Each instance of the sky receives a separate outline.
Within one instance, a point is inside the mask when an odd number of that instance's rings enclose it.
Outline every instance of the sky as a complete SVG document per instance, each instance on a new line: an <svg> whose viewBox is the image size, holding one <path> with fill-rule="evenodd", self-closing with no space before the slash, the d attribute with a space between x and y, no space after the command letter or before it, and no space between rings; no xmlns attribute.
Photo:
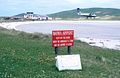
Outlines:
<svg viewBox="0 0 120 78"><path fill-rule="evenodd" d="M95 7L110 8L116 8L120 9L120 0L0 0L0 16L9 16L16 15L22 13L29 12L33 12L37 14L43 15L50 14L62 11L70 10L78 8L91 8Z"/></svg>

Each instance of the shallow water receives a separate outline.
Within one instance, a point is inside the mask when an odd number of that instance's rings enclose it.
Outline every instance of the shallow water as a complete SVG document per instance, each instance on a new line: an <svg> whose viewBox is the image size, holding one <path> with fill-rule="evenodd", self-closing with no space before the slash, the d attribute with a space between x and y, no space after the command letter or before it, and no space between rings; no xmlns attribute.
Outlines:
<svg viewBox="0 0 120 78"><path fill-rule="evenodd" d="M19 30L27 32L34 32L47 33L51 34L52 32L52 30L60 30L71 29L75 31L75 37L81 37L79 38L88 37L102 39L113 39L120 40L120 21L114 22L115 21L107 22L92 22L94 21L90 22L91 21L87 22L81 22L81 21L76 23L74 22L59 22L61 23L57 22L52 23L50 22L38 23L28 24L17 26L16 28Z"/></svg>

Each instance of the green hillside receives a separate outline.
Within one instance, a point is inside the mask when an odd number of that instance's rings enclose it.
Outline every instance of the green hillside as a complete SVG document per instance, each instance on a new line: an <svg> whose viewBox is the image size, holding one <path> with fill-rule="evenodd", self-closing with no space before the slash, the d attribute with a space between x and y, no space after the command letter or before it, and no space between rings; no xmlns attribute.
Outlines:
<svg viewBox="0 0 120 78"><path fill-rule="evenodd" d="M108 8L84 8L86 9L82 9L80 10L84 13L95 13L98 17L107 16L117 16L115 17L120 16L120 9ZM77 18L81 17L77 15L77 12L75 8L74 10L72 10L64 11L52 14L48 14L48 16L52 17L63 18Z"/></svg>
<svg viewBox="0 0 120 78"><path fill-rule="evenodd" d="M22 14L14 15L16 17L22 17L27 13L20 13Z"/></svg>
<svg viewBox="0 0 120 78"><path fill-rule="evenodd" d="M55 66L55 57L54 50L51 46L51 36L49 35L45 35L37 33L31 34L20 32L13 30L8 30L0 28L0 78L119 78L120 76L120 51L118 50L103 49L101 48L89 46L88 44L80 42L79 40L75 40L75 44L72 48L72 53L81 55L81 60L83 69L80 71L63 71L59 72ZM62 48L59 50L59 54L67 54L66 49L68 48Z"/></svg>

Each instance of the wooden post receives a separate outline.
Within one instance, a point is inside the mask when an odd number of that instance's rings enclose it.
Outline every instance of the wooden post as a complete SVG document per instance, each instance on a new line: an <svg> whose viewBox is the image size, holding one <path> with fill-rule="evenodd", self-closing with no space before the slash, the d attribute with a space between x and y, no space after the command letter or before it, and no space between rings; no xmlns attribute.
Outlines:
<svg viewBox="0 0 120 78"><path fill-rule="evenodd" d="M58 52L58 47L55 47L55 53L57 56Z"/></svg>
<svg viewBox="0 0 120 78"><path fill-rule="evenodd" d="M71 46L68 46L68 54L71 54Z"/></svg>

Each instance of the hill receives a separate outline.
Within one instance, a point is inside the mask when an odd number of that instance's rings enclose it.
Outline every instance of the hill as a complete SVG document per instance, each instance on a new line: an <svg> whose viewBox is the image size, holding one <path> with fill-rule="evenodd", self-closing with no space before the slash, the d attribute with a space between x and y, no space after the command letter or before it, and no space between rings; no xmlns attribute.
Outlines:
<svg viewBox="0 0 120 78"><path fill-rule="evenodd" d="M14 17L24 17L22 16L26 15L26 13L22 13L20 14L14 15Z"/></svg>
<svg viewBox="0 0 120 78"><path fill-rule="evenodd" d="M0 78L119 78L120 76L120 51L116 50L104 49L96 47L89 46L88 44L80 42L81 41L75 40L75 44L72 48L72 53L75 54L80 54L81 56L81 60L83 69L80 71L62 71L60 72L56 69L55 64L55 57L54 50L51 45L51 36L47 35L40 34L38 33L30 34L13 30L9 30L3 29L1 27L0 32ZM59 54L67 54L66 49L67 48L60 48L59 50Z"/></svg>
<svg viewBox="0 0 120 78"><path fill-rule="evenodd" d="M116 17L120 16L120 9L110 8L84 8L86 9L81 9L81 12L86 13L94 13L99 17L111 16L115 16ZM76 9L71 10L65 11L64 11L52 14L48 14L48 16L52 17L61 18L77 18L81 17L77 15L77 13Z"/></svg>

